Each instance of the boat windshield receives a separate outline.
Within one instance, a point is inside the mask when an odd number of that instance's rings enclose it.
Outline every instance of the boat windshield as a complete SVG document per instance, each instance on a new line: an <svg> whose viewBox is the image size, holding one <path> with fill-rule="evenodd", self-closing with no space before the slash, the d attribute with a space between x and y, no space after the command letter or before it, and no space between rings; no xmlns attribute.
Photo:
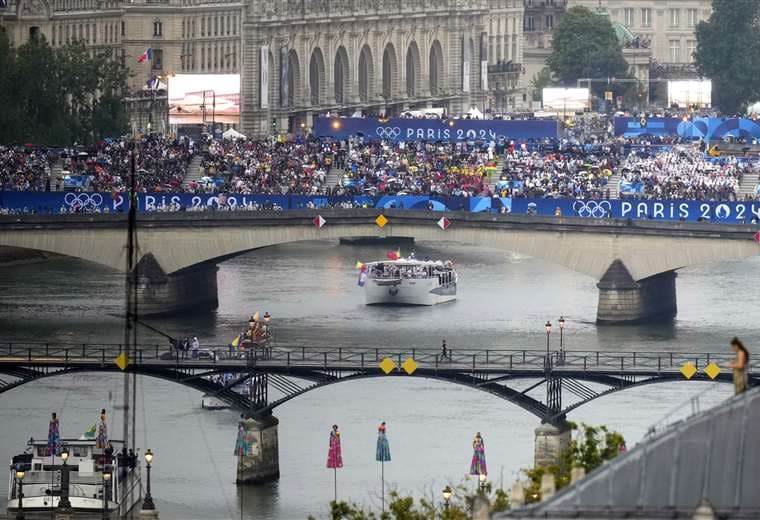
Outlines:
<svg viewBox="0 0 760 520"><path fill-rule="evenodd" d="M443 268L432 263L426 264L420 264L377 263L369 265L368 273L368 277L374 279L421 279L434 277L443 272Z"/></svg>

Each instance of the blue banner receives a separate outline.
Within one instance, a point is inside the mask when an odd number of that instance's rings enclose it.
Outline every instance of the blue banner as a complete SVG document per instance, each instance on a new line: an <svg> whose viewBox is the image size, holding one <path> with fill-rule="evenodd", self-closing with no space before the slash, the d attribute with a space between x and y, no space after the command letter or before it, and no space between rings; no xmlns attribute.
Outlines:
<svg viewBox="0 0 760 520"><path fill-rule="evenodd" d="M760 201L734 202L679 200L607 200L539 199L496 197L443 197L422 195L416 196L334 196L209 194L163 193L142 193L137 195L139 212L181 211L258 210L276 210L338 208L342 207L404 209L440 212L453 211L525 214L587 218L643 219L667 221L705 221L725 223L748 223L755 219L760 220ZM0 192L0 209L12 214L49 214L126 212L128 205L127 194L58 192Z"/></svg>
<svg viewBox="0 0 760 520"><path fill-rule="evenodd" d="M352 136L361 136L371 139L386 139L396 141L416 140L437 141L483 141L539 139L557 139L559 129L557 120L514 120L420 119L394 118L387 119L367 118L326 118L320 117L314 121L314 134L319 137L329 137L339 139L345 139Z"/></svg>
<svg viewBox="0 0 760 520"><path fill-rule="evenodd" d="M646 135L655 136L676 136L688 139L702 139L708 141L720 140L728 136L750 138L760 138L760 123L750 119L742 118L696 118L684 120L680 118L650 118L616 117L614 121L614 132L616 136L633 137Z"/></svg>

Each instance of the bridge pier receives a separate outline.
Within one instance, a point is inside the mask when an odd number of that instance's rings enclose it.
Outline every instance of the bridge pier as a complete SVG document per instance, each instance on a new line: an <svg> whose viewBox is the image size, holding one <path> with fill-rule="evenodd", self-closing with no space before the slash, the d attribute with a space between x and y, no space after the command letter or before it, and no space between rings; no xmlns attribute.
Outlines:
<svg viewBox="0 0 760 520"><path fill-rule="evenodd" d="M677 313L676 286L675 282L677 275L674 270L668 271L637 281L633 279L625 265L619 260L615 260L597 285L599 292L597 323L602 324L633 324L645 321L672 319Z"/></svg>
<svg viewBox="0 0 760 520"><path fill-rule="evenodd" d="M217 286L217 275L218 267L214 265L202 265L187 269L168 275L164 273L149 253L140 263L135 273L137 277L137 298L140 315L162 315L190 311L214 310L218 305Z"/></svg>
<svg viewBox="0 0 760 520"><path fill-rule="evenodd" d="M253 419L244 419L242 423L245 430L246 440L250 445L250 454L238 456L236 484L259 484L279 479L280 474L279 469L278 429L279 420L272 415Z"/></svg>
<svg viewBox="0 0 760 520"><path fill-rule="evenodd" d="M534 467L543 467L552 465L558 463L561 453L569 447L571 439L571 430L568 424L564 421L556 424L544 423L535 429L534 462Z"/></svg>

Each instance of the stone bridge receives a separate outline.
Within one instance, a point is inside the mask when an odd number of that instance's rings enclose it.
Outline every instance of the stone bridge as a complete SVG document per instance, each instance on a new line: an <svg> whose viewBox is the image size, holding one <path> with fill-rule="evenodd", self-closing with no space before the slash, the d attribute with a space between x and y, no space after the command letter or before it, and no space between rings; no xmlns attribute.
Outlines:
<svg viewBox="0 0 760 520"><path fill-rule="evenodd" d="M757 226L558 217L376 209L331 210L318 210L327 223L320 229L313 224L317 211L257 212L193 212L138 214L138 294L141 314L157 314L217 305L216 269L219 262L259 248L291 242L356 237L410 237L424 241L443 241L502 249L538 258L586 275L598 280L599 300L597 319L600 323L627 322L673 317L676 312L676 269L713 262L738 260L757 255L760 248L753 238ZM55 253L79 258L122 271L126 271L126 216L122 214L0 217L0 245ZM374 221L383 212L389 223L382 228ZM451 224L445 231L436 223L444 215Z"/></svg>

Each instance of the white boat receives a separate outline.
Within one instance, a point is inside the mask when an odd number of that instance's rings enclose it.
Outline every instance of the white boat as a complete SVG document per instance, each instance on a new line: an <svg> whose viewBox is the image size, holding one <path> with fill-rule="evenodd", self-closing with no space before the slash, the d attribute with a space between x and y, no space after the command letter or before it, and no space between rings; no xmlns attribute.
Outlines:
<svg viewBox="0 0 760 520"><path fill-rule="evenodd" d="M208 410L220 410L232 408L229 404L212 394L204 394L202 397L202 408Z"/></svg>
<svg viewBox="0 0 760 520"><path fill-rule="evenodd" d="M411 258L367 263L360 277L359 284L364 286L366 304L413 305L434 305L455 300L457 291L457 274L451 262L433 261L422 261Z"/></svg>
<svg viewBox="0 0 760 520"><path fill-rule="evenodd" d="M131 464L128 457L119 456L108 459L101 449L96 448L94 439L62 439L61 450L68 453L66 465L61 455L47 455L47 440L30 439L26 452L12 457L9 477L7 511L9 518L23 517L28 520L48 519L58 511L62 499L68 497L72 519L103 519L120 518L139 508L142 501L142 492L139 457L134 457ZM120 448L120 441L111 441L115 449Z"/></svg>

